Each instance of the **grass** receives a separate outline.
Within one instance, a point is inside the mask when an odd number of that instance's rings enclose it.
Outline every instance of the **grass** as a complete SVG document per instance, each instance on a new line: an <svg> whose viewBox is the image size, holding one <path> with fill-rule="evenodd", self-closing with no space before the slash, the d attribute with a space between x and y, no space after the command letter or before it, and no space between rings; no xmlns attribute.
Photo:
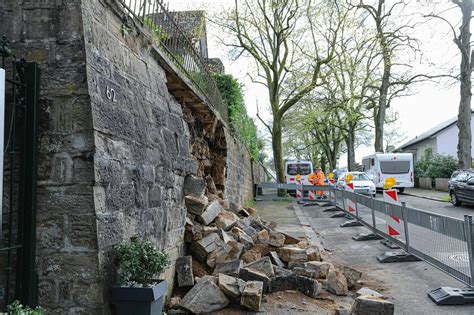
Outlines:
<svg viewBox="0 0 474 315"><path fill-rule="evenodd" d="M451 202L451 198L450 195L446 195L441 198L442 200L447 202Z"/></svg>

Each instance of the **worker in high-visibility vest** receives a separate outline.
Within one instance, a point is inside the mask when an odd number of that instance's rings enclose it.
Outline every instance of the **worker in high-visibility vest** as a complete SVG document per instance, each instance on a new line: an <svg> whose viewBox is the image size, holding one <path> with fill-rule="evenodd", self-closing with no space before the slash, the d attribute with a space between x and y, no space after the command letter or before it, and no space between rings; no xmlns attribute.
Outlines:
<svg viewBox="0 0 474 315"><path fill-rule="evenodd" d="M318 186L323 186L324 184L325 176L321 169L322 168L316 168L316 180L315 185ZM317 192L318 198L320 199L324 197L324 191L320 190L318 191Z"/></svg>
<svg viewBox="0 0 474 315"><path fill-rule="evenodd" d="M308 180L312 185L316 185L317 179L317 175L316 170L314 171L308 176Z"/></svg>

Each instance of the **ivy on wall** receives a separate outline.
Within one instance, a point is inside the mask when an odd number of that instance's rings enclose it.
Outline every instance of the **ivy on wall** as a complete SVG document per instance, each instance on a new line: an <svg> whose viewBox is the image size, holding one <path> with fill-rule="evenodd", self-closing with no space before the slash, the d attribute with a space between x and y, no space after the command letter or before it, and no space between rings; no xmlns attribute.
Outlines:
<svg viewBox="0 0 474 315"><path fill-rule="evenodd" d="M242 86L232 75L219 73L214 73L217 85L225 103L227 104L230 123L233 129L243 142L250 152L254 160L263 161L264 157L262 152L263 148L263 141L257 137L257 129L254 120L248 116L245 105Z"/></svg>

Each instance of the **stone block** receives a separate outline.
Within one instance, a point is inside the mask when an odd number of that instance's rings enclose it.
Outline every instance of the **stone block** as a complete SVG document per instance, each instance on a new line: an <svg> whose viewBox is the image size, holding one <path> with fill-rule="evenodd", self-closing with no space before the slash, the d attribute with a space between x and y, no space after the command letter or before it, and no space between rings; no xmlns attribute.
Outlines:
<svg viewBox="0 0 474 315"><path fill-rule="evenodd" d="M215 219L216 226L226 231L230 230L239 219L235 214L229 211L223 211L219 213Z"/></svg>
<svg viewBox="0 0 474 315"><path fill-rule="evenodd" d="M208 201L207 197L203 196L198 197L194 196L185 196L185 204L188 212L199 215L201 215L205 210L208 205Z"/></svg>
<svg viewBox="0 0 474 315"><path fill-rule="evenodd" d="M249 217L250 215L247 210L243 209L242 209L238 211L238 214L242 216L243 217Z"/></svg>
<svg viewBox="0 0 474 315"><path fill-rule="evenodd" d="M306 268L315 270L317 273L317 278L321 278L326 279L328 275L330 269L334 269L334 267L331 263L325 262L313 261L311 261L306 264Z"/></svg>
<svg viewBox="0 0 474 315"><path fill-rule="evenodd" d="M208 255L206 259L207 265L212 268L214 268L216 264L217 263L221 263L227 261L226 259L231 250L231 247L218 237L215 240L215 249L210 253Z"/></svg>
<svg viewBox="0 0 474 315"><path fill-rule="evenodd" d="M244 245L247 249L252 247L254 244L254 242L252 238L244 232L243 231L239 231L237 234L238 238L238 241Z"/></svg>
<svg viewBox="0 0 474 315"><path fill-rule="evenodd" d="M268 292L272 293L274 292L278 292L288 290L297 290L297 277L293 275L283 275L285 276L280 276L272 277L269 282L268 285Z"/></svg>
<svg viewBox="0 0 474 315"><path fill-rule="evenodd" d="M232 276L237 277L239 276L240 270L243 266L243 261L239 259L233 261L222 263L220 263L216 264L213 275L217 275L221 273Z"/></svg>
<svg viewBox="0 0 474 315"><path fill-rule="evenodd" d="M264 290L264 284L260 281L248 281L245 286L242 293L240 305L244 307L253 311L259 312L261 308L262 297Z"/></svg>
<svg viewBox="0 0 474 315"><path fill-rule="evenodd" d="M293 272L284 268L279 267L274 265L273 268L275 275L275 277L289 276L293 275Z"/></svg>
<svg viewBox="0 0 474 315"><path fill-rule="evenodd" d="M309 248L307 249L307 253L308 261L321 261L321 257L320 253L319 248L315 247L317 248Z"/></svg>
<svg viewBox="0 0 474 315"><path fill-rule="evenodd" d="M207 184L205 179L204 178L192 175L187 175L184 181L183 192L185 196L190 195L196 197L200 197L204 195L206 187Z"/></svg>
<svg viewBox="0 0 474 315"><path fill-rule="evenodd" d="M272 263L269 257L264 257L254 262L248 264L244 267L247 268L252 269L263 273L269 277L273 277L275 274L274 272Z"/></svg>
<svg viewBox="0 0 474 315"><path fill-rule="evenodd" d="M327 279L327 287L328 291L336 295L340 295L343 296L348 294L348 290L347 281L344 275L341 271L334 269L330 269Z"/></svg>
<svg viewBox="0 0 474 315"><path fill-rule="evenodd" d="M351 310L351 314L354 315L377 314L378 315L393 315L395 308L393 303L386 300L369 295L364 295L356 298L352 306Z"/></svg>
<svg viewBox="0 0 474 315"><path fill-rule="evenodd" d="M282 233L285 237L285 245L294 245L298 244L301 240L300 239L296 237L291 235L291 234L280 231L278 232Z"/></svg>
<svg viewBox="0 0 474 315"><path fill-rule="evenodd" d="M353 268L345 266L344 266L341 268L340 269L346 278L347 280L348 289L352 289L361 278L363 273Z"/></svg>
<svg viewBox="0 0 474 315"><path fill-rule="evenodd" d="M268 231L266 230L260 230L257 234L257 243L267 244L270 239L270 236Z"/></svg>
<svg viewBox="0 0 474 315"><path fill-rule="evenodd" d="M257 271L249 268L240 268L239 278L245 281L260 281L264 284L263 285L264 292L267 292L267 290L270 279L267 275L262 272Z"/></svg>
<svg viewBox="0 0 474 315"><path fill-rule="evenodd" d="M203 235L206 236L213 233L218 233L219 231L219 229L217 227L213 226L204 226L203 229Z"/></svg>
<svg viewBox="0 0 474 315"><path fill-rule="evenodd" d="M219 237L216 232L205 237L200 240L192 242L190 249L193 254L200 262L204 262L207 256L216 249L216 241Z"/></svg>
<svg viewBox="0 0 474 315"><path fill-rule="evenodd" d="M292 269L293 273L296 275L302 276L314 279L318 279L317 278L318 273L314 270L305 268L297 267Z"/></svg>
<svg viewBox="0 0 474 315"><path fill-rule="evenodd" d="M313 298L317 297L320 293L321 289L321 287L317 280L307 277L298 275L297 277L296 275L296 283L298 291L308 296L309 297Z"/></svg>
<svg viewBox="0 0 474 315"><path fill-rule="evenodd" d="M178 286L181 287L193 286L194 284L194 277L192 267L192 257L190 256L186 256L182 257L179 257L176 261L176 270Z"/></svg>
<svg viewBox="0 0 474 315"><path fill-rule="evenodd" d="M205 179L207 183L207 187L208 191L212 194L217 194L217 189L215 185L214 180L211 175L207 175Z"/></svg>
<svg viewBox="0 0 474 315"><path fill-rule="evenodd" d="M270 237L266 244L268 244L275 247L280 247L284 246L285 240L286 239L284 235L282 233L278 232L271 231L270 233Z"/></svg>
<svg viewBox="0 0 474 315"><path fill-rule="evenodd" d="M214 312L224 308L229 304L229 301L225 294L224 294L214 282L206 278L207 279L202 279L185 295L179 306L193 313L203 313Z"/></svg>
<svg viewBox="0 0 474 315"><path fill-rule="evenodd" d="M223 210L221 206L218 201L213 201L215 202L210 203L204 211L203 213L197 216L197 220L205 225L209 225L217 216L217 215L223 211Z"/></svg>
<svg viewBox="0 0 474 315"><path fill-rule="evenodd" d="M291 262L305 262L308 260L306 250L300 248L294 247L282 247L278 249L278 253L279 255L281 260L288 263Z"/></svg>
<svg viewBox="0 0 474 315"><path fill-rule="evenodd" d="M229 299L231 301L235 301L241 294L244 288L246 283L242 280L238 278L226 275L222 273L218 275L218 283L219 287Z"/></svg>
<svg viewBox="0 0 474 315"><path fill-rule="evenodd" d="M281 268L284 268L285 266L285 265L281 259L280 259L278 255L275 251L272 251L267 254L267 255L270 259L273 265L275 265Z"/></svg>
<svg viewBox="0 0 474 315"><path fill-rule="evenodd" d="M204 235L204 231L203 226L197 223L193 223L193 225L186 224L185 229L185 241L189 243L200 240L202 239Z"/></svg>

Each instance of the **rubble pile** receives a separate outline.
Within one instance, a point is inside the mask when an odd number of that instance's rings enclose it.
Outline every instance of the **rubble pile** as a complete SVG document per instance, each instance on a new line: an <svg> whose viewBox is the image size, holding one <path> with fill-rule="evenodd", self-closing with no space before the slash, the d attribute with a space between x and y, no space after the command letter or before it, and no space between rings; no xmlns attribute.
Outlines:
<svg viewBox="0 0 474 315"><path fill-rule="evenodd" d="M185 232L185 241L192 256L186 256L178 259L176 266L178 287L189 289L182 299L172 297L174 309L170 309L170 313L181 313L185 312L200 313L213 312L224 308L231 303L239 304L245 309L253 311L261 311L262 294L288 290L297 290L311 298L317 297L323 289L335 295L347 295L348 291L361 276L360 272L350 268L337 268L331 263L324 261L326 254L324 249L317 245L310 245L303 241L279 230L276 222L266 222L258 217L255 209L229 205L222 192L217 189L211 176L204 178L188 175L185 180L184 191L187 214Z"/></svg>

